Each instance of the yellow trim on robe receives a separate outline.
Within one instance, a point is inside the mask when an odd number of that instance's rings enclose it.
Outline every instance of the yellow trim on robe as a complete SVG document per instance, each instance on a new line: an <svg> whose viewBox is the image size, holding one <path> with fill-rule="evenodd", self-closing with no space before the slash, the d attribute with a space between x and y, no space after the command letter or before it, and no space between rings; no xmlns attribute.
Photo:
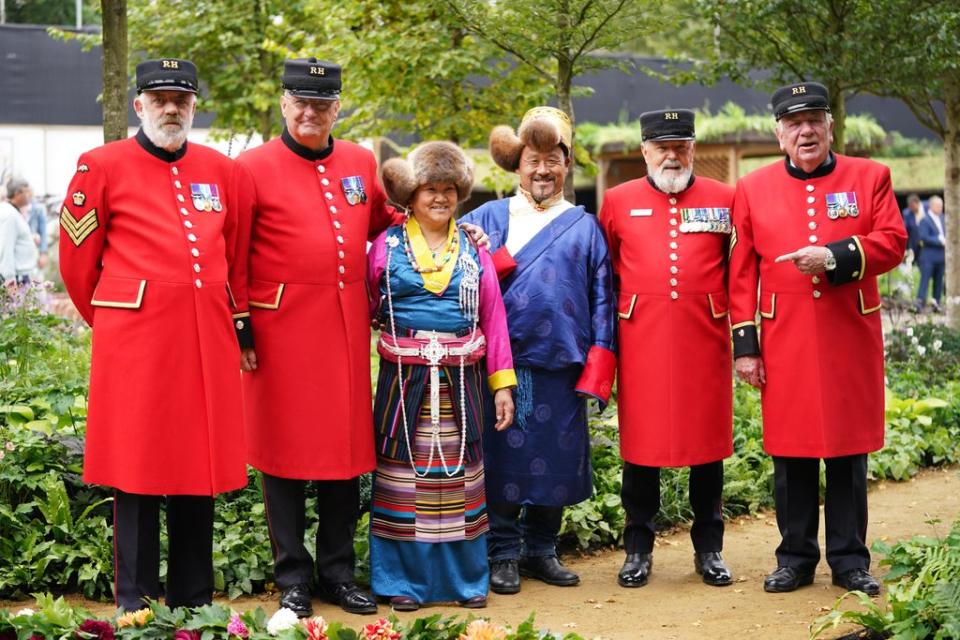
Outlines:
<svg viewBox="0 0 960 640"><path fill-rule="evenodd" d="M729 314L729 309L726 310L718 314L715 309L714 300L713 302L712 294L707 294L711 314L713 318L717 319L725 317Z"/></svg>
<svg viewBox="0 0 960 640"><path fill-rule="evenodd" d="M495 392L500 389L510 387L517 387L518 383L514 369L503 369L495 372L488 377L488 384L491 392Z"/></svg>
<svg viewBox="0 0 960 640"><path fill-rule="evenodd" d="M769 313L765 313L764 311L760 310L760 314L762 318L769 319L773 319L775 315L776 299L776 294L774 293L771 298L771 307Z"/></svg>
<svg viewBox="0 0 960 640"><path fill-rule="evenodd" d="M135 302L124 302L97 300L95 297L91 299L91 306L110 308L133 309L138 309L141 307L146 284L147 280L140 280L137 296Z"/></svg>
<svg viewBox="0 0 960 640"><path fill-rule="evenodd" d="M734 330L742 327L749 326L756 326L756 322L754 321L744 321L746 322L742 322L732 325L730 330Z"/></svg>
<svg viewBox="0 0 960 640"><path fill-rule="evenodd" d="M862 315L867 315L874 312L878 310L882 307L882 302L874 307L870 308L866 308L862 289L858 290L859 298L860 310Z"/></svg>
<svg viewBox="0 0 960 640"><path fill-rule="evenodd" d="M241 319L251 316L250 312L239 312L241 313L237 313L233 314L232 318L236 320L237 319Z"/></svg>
<svg viewBox="0 0 960 640"><path fill-rule="evenodd" d="M436 261L424 237L420 225L412 214L406 223L406 229L411 249L419 266L430 268L436 266ZM452 256L439 271L427 272L420 272L424 282L424 288L437 295L442 294L449 285L458 256ZM454 220L450 218L447 239L439 251L439 255L445 256L457 230Z"/></svg>
<svg viewBox="0 0 960 640"><path fill-rule="evenodd" d="M629 310L626 313L618 311L618 317L621 319L630 319L633 313L637 299L637 294L632 294Z"/></svg>
<svg viewBox="0 0 960 640"><path fill-rule="evenodd" d="M250 299L248 303L250 307L274 310L278 309L280 304L285 285L284 283L279 283L275 299L273 303L257 302Z"/></svg>
<svg viewBox="0 0 960 640"><path fill-rule="evenodd" d="M866 260L865 254L861 243L858 237L854 235L852 238L854 242L855 242L860 254L860 258L861 266L858 274L856 280L862 280L865 274Z"/></svg>

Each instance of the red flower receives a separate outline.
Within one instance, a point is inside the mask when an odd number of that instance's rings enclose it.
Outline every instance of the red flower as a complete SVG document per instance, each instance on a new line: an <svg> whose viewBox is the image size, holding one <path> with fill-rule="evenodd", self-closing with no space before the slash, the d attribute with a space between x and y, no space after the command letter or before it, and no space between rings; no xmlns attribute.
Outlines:
<svg viewBox="0 0 960 640"><path fill-rule="evenodd" d="M201 636L200 632L196 630L188 630L182 629L177 631L174 635L173 640L200 640Z"/></svg>
<svg viewBox="0 0 960 640"><path fill-rule="evenodd" d="M98 640L114 640L115 636L112 626L109 622L91 619L86 619L78 628L77 639L91 638ZM89 635L81 635L81 631L84 634Z"/></svg>

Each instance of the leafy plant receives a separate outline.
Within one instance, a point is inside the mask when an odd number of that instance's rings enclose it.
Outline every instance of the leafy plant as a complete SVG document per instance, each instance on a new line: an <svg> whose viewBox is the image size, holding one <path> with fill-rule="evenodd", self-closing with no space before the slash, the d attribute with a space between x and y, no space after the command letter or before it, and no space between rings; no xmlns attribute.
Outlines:
<svg viewBox="0 0 960 640"><path fill-rule="evenodd" d="M873 550L886 556L879 564L891 568L884 579L888 584L886 602L879 604L860 592L849 593L837 600L830 612L815 622L811 633L814 638L844 623L856 623L878 633L898 638L943 640L960 637L960 519L957 519L946 537L917 536L890 546L881 540L874 542ZM842 605L847 598L857 599L860 609L842 610ZM932 526L938 521L929 521Z"/></svg>

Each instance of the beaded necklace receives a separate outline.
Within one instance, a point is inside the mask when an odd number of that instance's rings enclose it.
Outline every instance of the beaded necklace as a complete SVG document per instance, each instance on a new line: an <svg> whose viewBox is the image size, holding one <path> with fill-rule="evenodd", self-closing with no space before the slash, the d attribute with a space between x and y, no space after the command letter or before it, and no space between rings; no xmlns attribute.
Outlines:
<svg viewBox="0 0 960 640"><path fill-rule="evenodd" d="M407 232L405 223L401 226L404 250L413 270L418 273L432 273L441 271L450 260L458 253L459 233L455 233L439 260L434 252L434 264L430 266L420 266L412 249L410 239Z"/></svg>

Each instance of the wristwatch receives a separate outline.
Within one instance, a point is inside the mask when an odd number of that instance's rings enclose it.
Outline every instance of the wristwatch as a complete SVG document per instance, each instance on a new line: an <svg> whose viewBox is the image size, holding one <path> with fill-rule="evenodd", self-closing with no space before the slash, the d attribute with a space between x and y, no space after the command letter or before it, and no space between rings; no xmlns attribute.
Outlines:
<svg viewBox="0 0 960 640"><path fill-rule="evenodd" d="M836 259L833 253L830 249L825 247L827 253L825 260L825 271L832 271L836 269L837 265Z"/></svg>

